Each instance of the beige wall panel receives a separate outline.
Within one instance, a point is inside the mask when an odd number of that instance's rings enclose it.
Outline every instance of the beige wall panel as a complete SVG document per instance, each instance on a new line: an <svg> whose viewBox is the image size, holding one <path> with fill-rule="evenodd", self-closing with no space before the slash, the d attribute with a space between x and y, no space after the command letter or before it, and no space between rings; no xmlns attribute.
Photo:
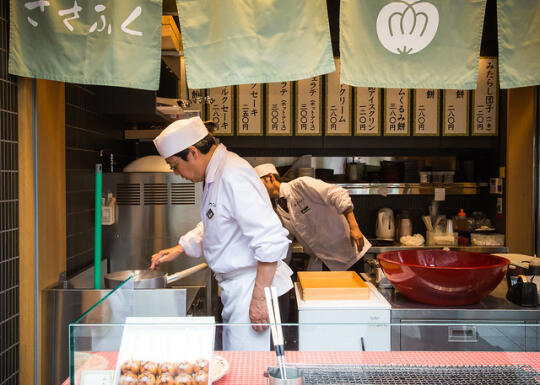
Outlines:
<svg viewBox="0 0 540 385"><path fill-rule="evenodd" d="M509 90L507 104L508 111L507 128L507 146L506 173L507 179L506 183L507 191L506 213L507 217L506 228L507 244L511 253L517 253L531 255L533 251L534 239L533 223L534 219L533 188L534 179L533 170L534 155L533 151L534 123L534 87L528 87Z"/></svg>

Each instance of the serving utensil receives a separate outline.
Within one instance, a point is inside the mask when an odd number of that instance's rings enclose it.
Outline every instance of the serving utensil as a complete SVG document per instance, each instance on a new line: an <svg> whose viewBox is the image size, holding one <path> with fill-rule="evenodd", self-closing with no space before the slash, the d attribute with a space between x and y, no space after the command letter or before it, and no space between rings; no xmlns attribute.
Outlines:
<svg viewBox="0 0 540 385"><path fill-rule="evenodd" d="M433 228L431 218L430 216L422 216L422 219L425 225L427 230L429 231L433 231Z"/></svg>
<svg viewBox="0 0 540 385"><path fill-rule="evenodd" d="M265 295L269 318L272 337L276 353L279 368L282 379L287 379L285 367L284 346L284 341L281 323L277 292L275 287L265 287Z"/></svg>

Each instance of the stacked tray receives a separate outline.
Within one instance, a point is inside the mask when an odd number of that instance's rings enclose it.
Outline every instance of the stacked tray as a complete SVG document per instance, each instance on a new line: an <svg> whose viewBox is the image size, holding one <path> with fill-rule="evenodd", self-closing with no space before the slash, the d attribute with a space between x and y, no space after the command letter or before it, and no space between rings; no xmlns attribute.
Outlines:
<svg viewBox="0 0 540 385"><path fill-rule="evenodd" d="M313 271L311 272L298 272L298 277L301 288L302 296L303 300L365 300L369 299L369 287L357 273L352 271Z"/></svg>

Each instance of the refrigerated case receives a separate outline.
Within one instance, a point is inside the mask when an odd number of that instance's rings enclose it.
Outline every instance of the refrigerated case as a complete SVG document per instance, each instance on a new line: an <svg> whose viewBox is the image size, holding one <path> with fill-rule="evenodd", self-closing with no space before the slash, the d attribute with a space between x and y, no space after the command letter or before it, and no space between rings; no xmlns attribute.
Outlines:
<svg viewBox="0 0 540 385"><path fill-rule="evenodd" d="M391 351L390 328L390 319L391 307L389 303L376 289L371 283L367 283L369 288L369 299L357 300L303 300L301 287L296 282L295 287L295 293L298 309L298 350L303 351L358 351L365 349L372 351Z"/></svg>

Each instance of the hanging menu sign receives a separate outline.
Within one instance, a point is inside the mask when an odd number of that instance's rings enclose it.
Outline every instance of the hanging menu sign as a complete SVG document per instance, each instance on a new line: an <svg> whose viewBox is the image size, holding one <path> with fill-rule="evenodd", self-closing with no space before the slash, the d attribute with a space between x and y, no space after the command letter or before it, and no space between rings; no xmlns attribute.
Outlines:
<svg viewBox="0 0 540 385"><path fill-rule="evenodd" d="M354 87L355 97L355 135L360 136L378 136L381 134L380 125L380 97L381 89L370 87Z"/></svg>
<svg viewBox="0 0 540 385"><path fill-rule="evenodd" d="M262 93L262 84L245 84L238 86L237 113L237 124L238 128L237 135L248 135L259 136L263 134L263 108L262 104L263 100Z"/></svg>
<svg viewBox="0 0 540 385"><path fill-rule="evenodd" d="M439 136L439 106L440 94L438 89L415 89L414 92L413 131L413 135L418 136Z"/></svg>
<svg viewBox="0 0 540 385"><path fill-rule="evenodd" d="M326 117L325 134L329 136L336 136L338 135L347 136L351 135L351 93L351 86L340 84L340 62L338 58L335 62L336 71L326 75Z"/></svg>
<svg viewBox="0 0 540 385"><path fill-rule="evenodd" d="M409 118L410 94L409 89L397 89L390 88L385 89L384 128L384 136L406 136L410 135Z"/></svg>
<svg viewBox="0 0 540 385"><path fill-rule="evenodd" d="M491 57L481 57L479 60L479 65L477 85L476 89L473 93L473 113L472 136L496 136L498 133L498 113L497 109L499 88L498 83L498 67L497 58Z"/></svg>
<svg viewBox="0 0 540 385"><path fill-rule="evenodd" d="M217 125L213 135L220 136L229 136L234 134L232 121L233 113L232 109L233 103L233 94L232 86L224 86L226 87L211 88L207 90L211 103L207 109L208 113L208 119L212 121Z"/></svg>
<svg viewBox="0 0 540 385"><path fill-rule="evenodd" d="M267 83L266 114L266 118L267 136L292 136L292 82L280 82L278 83Z"/></svg>
<svg viewBox="0 0 540 385"><path fill-rule="evenodd" d="M296 106L296 135L301 136L314 136L321 135L321 118L322 120L321 105L321 76L317 76L312 78L297 81Z"/></svg>
<svg viewBox="0 0 540 385"><path fill-rule="evenodd" d="M469 118L469 98L470 92L467 90L456 90L448 89L443 91L443 136L468 136Z"/></svg>

